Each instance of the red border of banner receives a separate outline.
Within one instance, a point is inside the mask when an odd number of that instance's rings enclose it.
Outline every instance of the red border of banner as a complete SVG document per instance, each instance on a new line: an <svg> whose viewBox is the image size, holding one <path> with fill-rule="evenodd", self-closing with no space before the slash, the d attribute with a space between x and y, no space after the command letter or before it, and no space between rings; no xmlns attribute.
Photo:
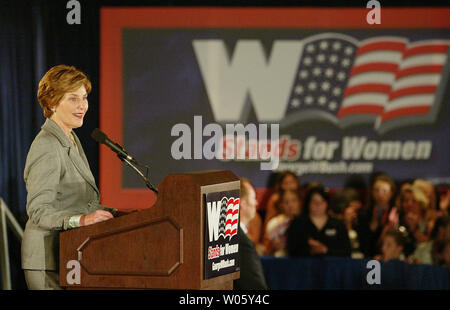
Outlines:
<svg viewBox="0 0 450 310"><path fill-rule="evenodd" d="M121 32L123 28L212 28L216 27L227 28L293 28L338 29L362 28L371 29L408 28L450 28L450 7L442 8L381 8L381 25L370 25L366 23L366 15L370 9L360 8L205 8L131 8L103 7L100 13L101 34L100 39L100 129L107 133L110 138L122 144L122 39ZM141 209L150 207L156 200L156 196L147 189L123 189L121 163L116 156L102 145L100 149L100 189L102 196L102 204L121 209ZM264 189L257 189L258 198L261 198Z"/></svg>

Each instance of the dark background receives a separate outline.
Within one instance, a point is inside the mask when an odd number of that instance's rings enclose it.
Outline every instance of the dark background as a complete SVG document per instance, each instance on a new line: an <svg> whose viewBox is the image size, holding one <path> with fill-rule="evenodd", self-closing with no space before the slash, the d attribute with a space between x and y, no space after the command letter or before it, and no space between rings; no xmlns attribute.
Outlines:
<svg viewBox="0 0 450 310"><path fill-rule="evenodd" d="M26 222L26 192L23 176L25 161L30 145L44 121L42 110L37 101L37 85L44 74L50 67L60 64L70 64L85 72L92 82L93 90L89 97L89 111L83 127L76 131L82 142L93 173L98 182L98 144L89 137L94 128L98 127L99 119L99 28L99 14L101 6L253 6L257 5L276 6L343 6L365 8L367 1L184 1L135 1L79 0L81 7L81 25L69 25L66 21L67 14L70 10L66 8L67 0L54 1L38 0L33 1L19 0L0 0L0 195L23 227ZM20 244L9 230L9 238L11 262L11 272L13 289L26 289L23 273L20 267ZM389 6L437 6L447 4L440 1L389 1ZM382 8L386 1L381 1Z"/></svg>

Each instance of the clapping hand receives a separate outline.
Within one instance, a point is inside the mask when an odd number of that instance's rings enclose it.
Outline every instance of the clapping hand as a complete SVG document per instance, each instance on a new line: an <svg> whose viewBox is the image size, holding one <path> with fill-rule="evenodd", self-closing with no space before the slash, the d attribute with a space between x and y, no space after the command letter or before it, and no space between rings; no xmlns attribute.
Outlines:
<svg viewBox="0 0 450 310"><path fill-rule="evenodd" d="M310 253L313 255L320 254L324 254L328 252L328 248L322 243L314 239L310 238L308 239L308 243L310 247Z"/></svg>

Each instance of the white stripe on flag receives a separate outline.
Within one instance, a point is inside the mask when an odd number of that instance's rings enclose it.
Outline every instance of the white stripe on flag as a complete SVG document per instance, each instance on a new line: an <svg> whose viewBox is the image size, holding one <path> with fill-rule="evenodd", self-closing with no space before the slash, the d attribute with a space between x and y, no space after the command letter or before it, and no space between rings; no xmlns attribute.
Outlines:
<svg viewBox="0 0 450 310"><path fill-rule="evenodd" d="M362 104L374 104L378 105L383 106L387 103L388 99L389 96L386 94L368 93L365 93L361 94L357 94L350 96L346 98L342 101L342 107L347 107Z"/></svg>
<svg viewBox="0 0 450 310"><path fill-rule="evenodd" d="M381 51L376 51L370 52L363 54L360 56L356 57L354 64L354 66L359 65L376 62L386 62L390 63L397 64L401 61L402 57L402 53L400 52L394 51L385 50Z"/></svg>
<svg viewBox="0 0 450 310"><path fill-rule="evenodd" d="M444 64L446 60L446 56L445 54L437 53L428 53L426 54L421 54L409 57L403 60L399 66L399 69L404 69L417 66L434 65L442 65Z"/></svg>
<svg viewBox="0 0 450 310"><path fill-rule="evenodd" d="M372 71L374 72L368 72L359 74L354 76L349 79L347 87L361 84L370 83L374 83L391 84L394 82L395 78L395 73L376 71Z"/></svg>
<svg viewBox="0 0 450 310"><path fill-rule="evenodd" d="M433 85L437 86L439 84L441 75L436 73L434 74L422 74L414 75L402 78L397 80L392 87L392 91L398 90L404 88L416 86L424 86Z"/></svg>
<svg viewBox="0 0 450 310"><path fill-rule="evenodd" d="M431 105L433 103L435 95L431 94L421 94L419 95L411 95L392 100L386 105L384 113L385 112L389 112L389 111L401 108L427 105Z"/></svg>

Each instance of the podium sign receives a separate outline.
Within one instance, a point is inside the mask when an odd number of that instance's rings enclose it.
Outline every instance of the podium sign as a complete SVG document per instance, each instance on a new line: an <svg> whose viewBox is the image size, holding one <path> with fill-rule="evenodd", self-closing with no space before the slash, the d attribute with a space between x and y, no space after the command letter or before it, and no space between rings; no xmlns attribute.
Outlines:
<svg viewBox="0 0 450 310"><path fill-rule="evenodd" d="M216 192L205 194L205 235L204 248L204 279L207 279L235 272L240 270L239 263L239 236L238 238L239 220L240 194L239 190L230 190L226 191Z"/></svg>

